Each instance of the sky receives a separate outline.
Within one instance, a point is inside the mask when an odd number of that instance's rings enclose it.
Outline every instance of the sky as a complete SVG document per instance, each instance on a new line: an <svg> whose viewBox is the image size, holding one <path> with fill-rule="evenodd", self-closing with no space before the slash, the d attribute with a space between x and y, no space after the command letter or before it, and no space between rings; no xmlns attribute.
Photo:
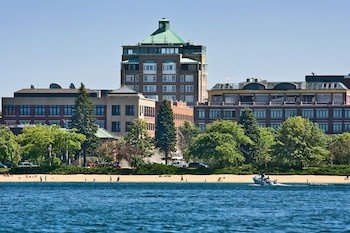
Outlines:
<svg viewBox="0 0 350 233"><path fill-rule="evenodd" d="M13 97L14 92L23 88L30 88L31 84L38 88L48 88L51 83L57 83L67 89L72 82L78 88L82 82L88 89L116 89L120 87L120 65L123 45L133 45L139 43L158 28L158 21L164 17L170 20L170 28L184 40L207 47L208 77L208 90L218 83L236 83L244 81L248 78L258 78L270 81L303 81L306 75L313 73L321 75L331 74L338 75L350 74L350 19L349 15L350 1L346 0L239 0L221 0L211 1L191 0L153 1L137 0L130 1L102 0L0 0L0 97Z"/></svg>

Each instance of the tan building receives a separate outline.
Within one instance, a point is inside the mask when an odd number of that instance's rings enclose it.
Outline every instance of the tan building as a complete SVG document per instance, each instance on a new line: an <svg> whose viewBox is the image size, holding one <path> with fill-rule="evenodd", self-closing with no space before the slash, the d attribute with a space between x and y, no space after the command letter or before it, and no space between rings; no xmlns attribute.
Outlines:
<svg viewBox="0 0 350 233"><path fill-rule="evenodd" d="M175 128L177 129L178 128L186 121L191 122L189 123L194 123L193 110L193 108L188 106L187 105L185 102L174 102L170 101L170 105L173 112ZM157 102L156 105L156 112L158 112L161 104L161 102Z"/></svg>
<svg viewBox="0 0 350 233"><path fill-rule="evenodd" d="M159 21L159 25L158 29L140 43L136 45L124 45L123 50L121 66L121 84L125 85L138 92L143 93L146 97L154 99L158 101L166 100L186 102L189 106L193 106L197 101L202 102L207 101L207 73L206 50L205 46L199 45L195 45L189 42L186 42L170 29L170 21L164 18Z"/></svg>
<svg viewBox="0 0 350 233"><path fill-rule="evenodd" d="M14 97L2 97L2 105L3 117L1 123L12 126L30 124L56 124L65 127L69 127L69 122L71 117L75 99L78 95L78 89L66 89L58 88L36 89L23 89L14 93ZM149 134L153 137L155 126L155 100L145 98L143 95L126 87L122 87L114 91L104 90L86 90L94 107L96 122L100 128L104 128L121 136L125 135L129 127L134 119L144 119L147 123Z"/></svg>

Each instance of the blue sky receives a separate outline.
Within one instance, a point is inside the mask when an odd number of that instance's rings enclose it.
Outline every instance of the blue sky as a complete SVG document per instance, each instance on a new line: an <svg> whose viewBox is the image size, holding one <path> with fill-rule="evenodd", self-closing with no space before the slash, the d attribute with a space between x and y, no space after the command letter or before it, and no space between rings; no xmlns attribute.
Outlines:
<svg viewBox="0 0 350 233"><path fill-rule="evenodd" d="M344 0L306 0L274 1L242 0L192 1L184 0L162 1L157 0L149 1L139 0L127 1L105 0L0 0L0 97L11 97L16 90L33 86L45 88L51 83L57 83L66 89L72 82L78 87L82 81L88 89L117 89L120 85L120 64L123 45L137 44L157 29L159 19L164 17L170 20L171 27L182 39L207 46L208 74L208 90L217 82L230 82L237 83L251 77L260 78L272 81L303 81L306 74L350 74L350 19L349 15L350 1Z"/></svg>

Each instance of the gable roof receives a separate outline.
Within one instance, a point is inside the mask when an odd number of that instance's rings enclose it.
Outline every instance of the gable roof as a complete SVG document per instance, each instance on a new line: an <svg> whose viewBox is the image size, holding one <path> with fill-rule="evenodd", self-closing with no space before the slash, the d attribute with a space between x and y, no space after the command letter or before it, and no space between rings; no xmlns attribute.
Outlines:
<svg viewBox="0 0 350 233"><path fill-rule="evenodd" d="M122 86L118 89L114 90L108 93L111 94L135 94L139 93L131 89L125 85Z"/></svg>

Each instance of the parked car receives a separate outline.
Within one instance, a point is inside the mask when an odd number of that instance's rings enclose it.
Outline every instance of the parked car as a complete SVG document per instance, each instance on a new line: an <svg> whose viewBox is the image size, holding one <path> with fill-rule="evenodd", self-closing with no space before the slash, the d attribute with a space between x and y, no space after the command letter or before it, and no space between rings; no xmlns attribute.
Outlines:
<svg viewBox="0 0 350 233"><path fill-rule="evenodd" d="M7 166L1 163L0 164L0 168L7 168Z"/></svg>
<svg viewBox="0 0 350 233"><path fill-rule="evenodd" d="M28 167L26 168L30 167L28 168L37 167L39 166L37 165L36 165L30 162L24 161L26 162L20 162L18 165L18 167Z"/></svg>
<svg viewBox="0 0 350 233"><path fill-rule="evenodd" d="M187 163L183 160L175 160L177 161L173 161L172 164L174 166L184 168L188 167L188 163Z"/></svg>
<svg viewBox="0 0 350 233"><path fill-rule="evenodd" d="M208 169L209 167L209 166L203 163L199 162L190 162L189 165L190 168L204 169Z"/></svg>

